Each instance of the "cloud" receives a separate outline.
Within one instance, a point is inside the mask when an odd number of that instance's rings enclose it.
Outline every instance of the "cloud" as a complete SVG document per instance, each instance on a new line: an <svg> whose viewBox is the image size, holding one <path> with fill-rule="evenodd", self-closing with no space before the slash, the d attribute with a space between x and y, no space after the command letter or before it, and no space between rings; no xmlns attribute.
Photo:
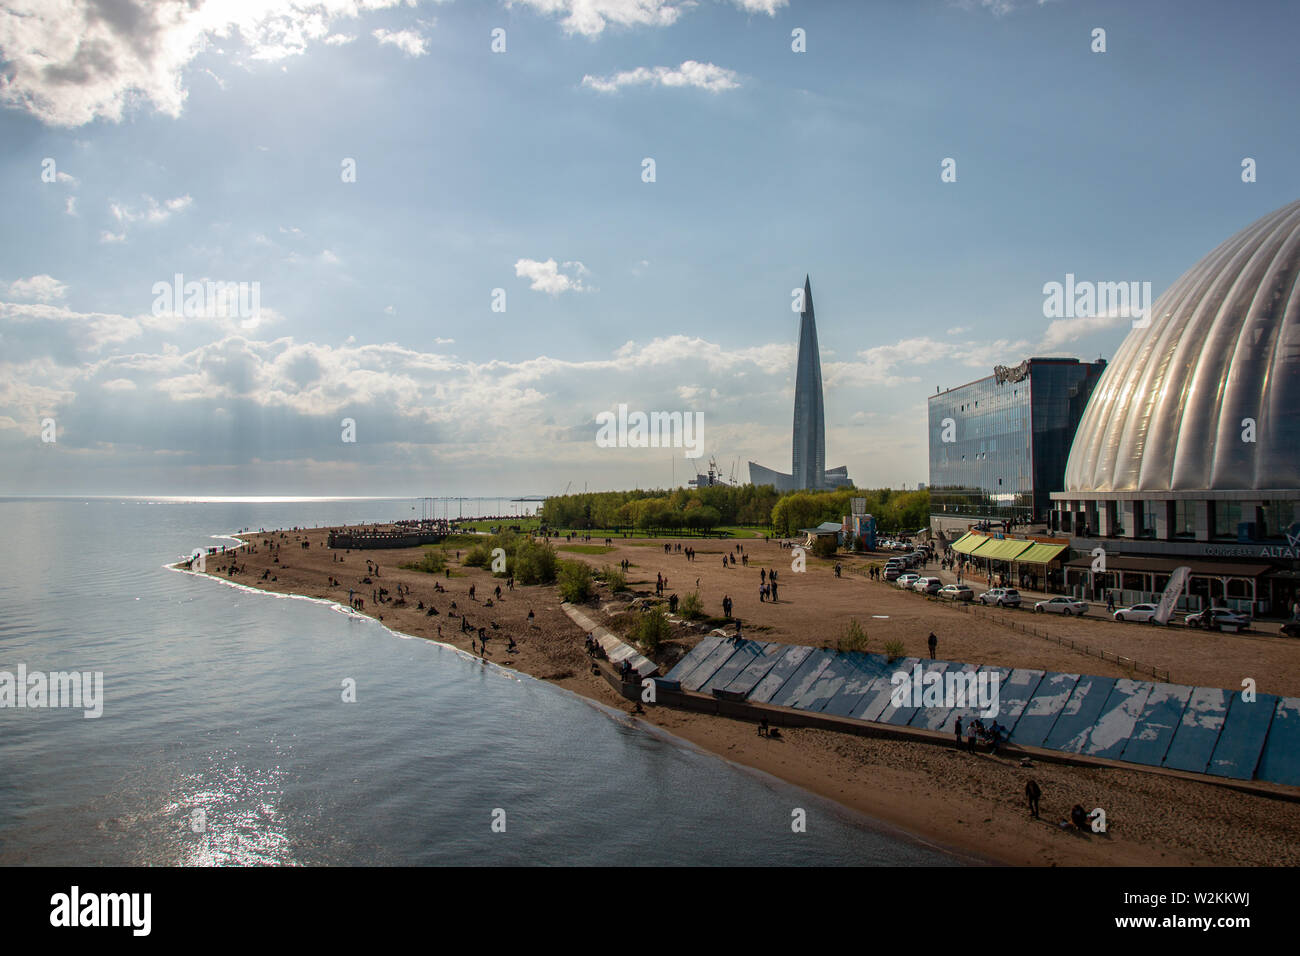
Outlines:
<svg viewBox="0 0 1300 956"><path fill-rule="evenodd" d="M528 7L543 15L560 18L561 26L566 33L597 37L610 24L622 27L646 26L667 27L675 23L684 9L694 4L688 0L507 0L507 7L518 5Z"/></svg>
<svg viewBox="0 0 1300 956"><path fill-rule="evenodd" d="M25 279L18 279L9 284L9 294L22 299L28 299L47 303L57 299L62 299L66 296L67 285L45 274L41 274Z"/></svg>
<svg viewBox="0 0 1300 956"><path fill-rule="evenodd" d="M323 41L324 43L331 46L340 46L348 44L352 42L356 39L356 35L336 34L328 35Z"/></svg>
<svg viewBox="0 0 1300 956"><path fill-rule="evenodd" d="M1102 314L1094 316L1055 319L1049 325L1039 345L1039 350L1053 350L1091 334L1129 324L1134 321L1133 316L1120 314L1114 310L1108 310L1108 314Z"/></svg>
<svg viewBox="0 0 1300 956"><path fill-rule="evenodd" d="M585 285L582 277L590 273L580 261L565 262L563 266L575 275L564 274L554 259L539 261L521 258L515 264L516 277L530 279L530 289L547 293L554 296L567 291L589 291L589 286Z"/></svg>
<svg viewBox="0 0 1300 956"><path fill-rule="evenodd" d="M0 102L22 109L51 126L75 127L100 119L119 123L128 111L147 105L166 116L179 118L186 102L185 70L201 51L225 53L228 46L250 61L275 61L302 54L312 42L327 42L335 19L355 19L366 12L399 6L405 0L260 0L248 3L200 2L193 0L65 0L58 2L0 5L0 59L7 67L0 79Z"/></svg>
<svg viewBox="0 0 1300 956"><path fill-rule="evenodd" d="M676 68L661 66L651 68L639 67L633 70L621 72L609 77L583 76L582 85L600 92L615 92L624 87L650 84L667 87L693 87L716 93L739 88L740 82L735 71L712 64L688 60Z"/></svg>
<svg viewBox="0 0 1300 956"><path fill-rule="evenodd" d="M396 47L408 56L417 57L427 53L427 41L418 31L412 30L390 31L383 28L372 31L372 35L378 40L381 45L390 45Z"/></svg>
<svg viewBox="0 0 1300 956"><path fill-rule="evenodd" d="M668 27L677 22L683 12L697 5L696 0L505 0L508 7L516 5L527 7L544 16L559 18L562 29L567 33L592 37L600 35L610 25L621 27ZM747 13L764 13L773 17L777 10L786 6L789 0L732 0L733 6Z"/></svg>

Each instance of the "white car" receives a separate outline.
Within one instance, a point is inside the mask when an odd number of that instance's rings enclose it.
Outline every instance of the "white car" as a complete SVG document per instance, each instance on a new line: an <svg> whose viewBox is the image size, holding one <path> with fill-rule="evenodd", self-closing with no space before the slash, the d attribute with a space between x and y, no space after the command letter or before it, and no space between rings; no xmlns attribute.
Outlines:
<svg viewBox="0 0 1300 956"><path fill-rule="evenodd" d="M1021 603L1021 598L1017 589L1005 588L995 588L980 594L979 599L981 604L988 605L992 604L1000 607L1019 607Z"/></svg>
<svg viewBox="0 0 1300 956"><path fill-rule="evenodd" d="M943 584L941 580L937 577L920 577L913 583L912 588L919 592L932 594L937 592L942 588Z"/></svg>
<svg viewBox="0 0 1300 956"><path fill-rule="evenodd" d="M1129 607L1117 609L1113 614L1114 621L1122 621L1156 623L1155 616L1158 610L1158 606L1154 604L1136 604Z"/></svg>
<svg viewBox="0 0 1300 956"><path fill-rule="evenodd" d="M909 572L899 576L895 582L898 587L907 589L912 587L913 584L920 579L920 575L913 572Z"/></svg>
<svg viewBox="0 0 1300 956"><path fill-rule="evenodd" d="M1087 612L1089 605L1084 602L1075 600L1065 597L1055 597L1048 600L1036 602L1033 609L1037 613L1051 612L1071 616L1076 614L1082 615Z"/></svg>

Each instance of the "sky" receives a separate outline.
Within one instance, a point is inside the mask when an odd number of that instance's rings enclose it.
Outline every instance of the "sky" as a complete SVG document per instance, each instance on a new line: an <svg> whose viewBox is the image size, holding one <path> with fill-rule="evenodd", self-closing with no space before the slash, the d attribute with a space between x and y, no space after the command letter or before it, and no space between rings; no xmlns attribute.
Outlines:
<svg viewBox="0 0 1300 956"><path fill-rule="evenodd" d="M748 460L789 471L798 316L791 293L810 275L825 384L827 467L844 465L860 487L913 487L928 480L926 397L1035 355L1110 358L1133 324L1126 315L1045 316L1047 282L1150 282L1155 296L1228 236L1300 195L1296 4L1288 2L941 0L803 3L798 0L313 0L0 0L0 494L487 496L681 485L715 457L724 476L746 481ZM703 422L701 450L598 445L598 415L618 409L685 413Z"/></svg>

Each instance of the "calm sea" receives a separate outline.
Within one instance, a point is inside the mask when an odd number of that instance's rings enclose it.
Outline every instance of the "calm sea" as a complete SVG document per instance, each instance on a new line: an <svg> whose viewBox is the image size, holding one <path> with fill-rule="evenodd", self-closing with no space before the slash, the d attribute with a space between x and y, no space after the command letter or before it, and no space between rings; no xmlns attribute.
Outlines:
<svg viewBox="0 0 1300 956"><path fill-rule="evenodd" d="M0 498L0 671L103 671L103 717L86 720L81 710L0 708L0 864L952 864L960 860L783 783L739 768L549 685L484 666L449 648L400 636L322 603L253 593L162 567L226 531L405 518L410 501L175 501ZM791 832L792 809L807 811L807 833ZM342 702L342 683L356 681L356 703Z"/></svg>

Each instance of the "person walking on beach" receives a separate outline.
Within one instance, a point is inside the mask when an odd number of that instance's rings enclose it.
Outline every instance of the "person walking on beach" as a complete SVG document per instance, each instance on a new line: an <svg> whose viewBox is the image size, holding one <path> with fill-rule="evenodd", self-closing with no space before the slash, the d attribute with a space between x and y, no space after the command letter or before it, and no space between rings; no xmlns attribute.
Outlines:
<svg viewBox="0 0 1300 956"><path fill-rule="evenodd" d="M967 738L968 748L971 754L976 753L976 742L977 738L976 721L972 720L967 726Z"/></svg>
<svg viewBox="0 0 1300 956"><path fill-rule="evenodd" d="M955 729L956 747L960 750L962 746L962 721L959 715L956 720Z"/></svg>
<svg viewBox="0 0 1300 956"><path fill-rule="evenodd" d="M767 572L765 568L760 570L760 577L761 583L766 583L767 577Z"/></svg>
<svg viewBox="0 0 1300 956"><path fill-rule="evenodd" d="M771 600L774 604L777 600L777 588L778 586L775 580L775 571L769 579L770 583L769 585L771 598Z"/></svg>
<svg viewBox="0 0 1300 956"><path fill-rule="evenodd" d="M932 631L928 638L928 647L931 660L935 659L937 647L937 637Z"/></svg>

